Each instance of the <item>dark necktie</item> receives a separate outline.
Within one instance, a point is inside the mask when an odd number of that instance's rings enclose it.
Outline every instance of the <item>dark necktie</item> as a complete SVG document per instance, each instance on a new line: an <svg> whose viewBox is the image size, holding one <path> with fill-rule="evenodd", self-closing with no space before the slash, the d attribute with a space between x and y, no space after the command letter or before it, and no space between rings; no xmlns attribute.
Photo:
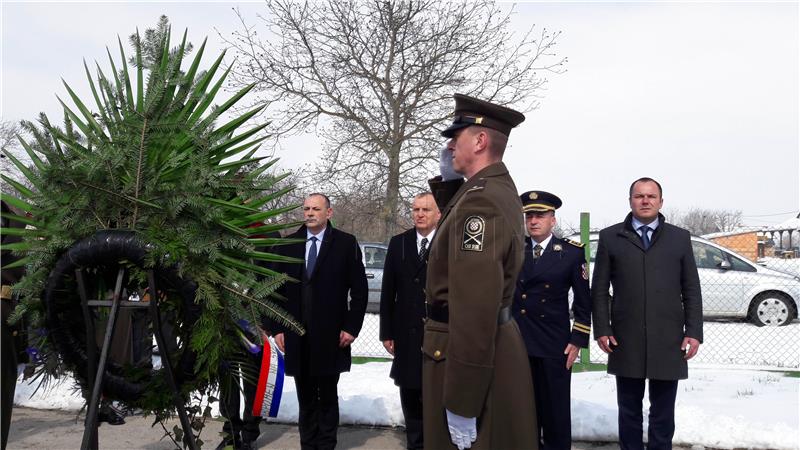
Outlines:
<svg viewBox="0 0 800 450"><path fill-rule="evenodd" d="M312 236L309 240L311 240L311 247L309 251L306 263L307 263L307 274L311 275L313 272L317 257L317 247L316 242L317 240L316 236Z"/></svg>
<svg viewBox="0 0 800 450"><path fill-rule="evenodd" d="M638 228L641 233L641 238L643 246L645 250L648 250L650 246L650 239L648 233L650 229L647 225L644 225Z"/></svg>
<svg viewBox="0 0 800 450"><path fill-rule="evenodd" d="M542 254L542 249L541 245L537 244L534 247L534 251L533 256L534 254L534 260L536 260L540 258Z"/></svg>
<svg viewBox="0 0 800 450"><path fill-rule="evenodd" d="M419 256L418 254L420 261L424 262L426 257L428 240L427 238L423 238L421 241L420 245Z"/></svg>

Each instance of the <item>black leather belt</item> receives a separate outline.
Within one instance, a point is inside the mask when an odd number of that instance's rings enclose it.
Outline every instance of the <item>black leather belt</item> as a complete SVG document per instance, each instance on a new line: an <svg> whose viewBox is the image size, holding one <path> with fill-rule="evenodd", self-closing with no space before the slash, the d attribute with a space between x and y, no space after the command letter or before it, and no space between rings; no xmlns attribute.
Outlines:
<svg viewBox="0 0 800 450"><path fill-rule="evenodd" d="M432 320L444 323L449 323L449 310L447 304L432 304L425 302L427 317ZM500 309L497 318L497 322L500 326L512 319L511 308L508 306Z"/></svg>

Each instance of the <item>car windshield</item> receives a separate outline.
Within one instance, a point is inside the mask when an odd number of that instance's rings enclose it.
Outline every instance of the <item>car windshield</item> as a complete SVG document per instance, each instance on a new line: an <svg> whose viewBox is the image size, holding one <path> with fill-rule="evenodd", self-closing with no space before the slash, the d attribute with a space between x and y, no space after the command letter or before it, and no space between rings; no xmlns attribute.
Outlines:
<svg viewBox="0 0 800 450"><path fill-rule="evenodd" d="M364 252L365 268L383 268L385 261L386 253L386 249L380 247L364 246Z"/></svg>
<svg viewBox="0 0 800 450"><path fill-rule="evenodd" d="M721 267L721 263L725 260L725 256L721 250L717 248L701 242L692 241L692 245L695 261L698 268L712 269Z"/></svg>

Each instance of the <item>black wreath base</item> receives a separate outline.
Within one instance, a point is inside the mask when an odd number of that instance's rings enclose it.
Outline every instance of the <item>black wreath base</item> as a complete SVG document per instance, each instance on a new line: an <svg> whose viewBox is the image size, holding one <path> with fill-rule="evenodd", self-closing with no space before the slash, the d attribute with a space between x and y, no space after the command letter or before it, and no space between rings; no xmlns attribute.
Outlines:
<svg viewBox="0 0 800 450"><path fill-rule="evenodd" d="M86 275L87 269L116 274L121 264L132 265L144 270L145 257L148 251L147 245L139 240L134 232L125 230L103 230L77 242L61 256L50 273L46 285L44 299L48 335L68 370L72 371L84 391L88 389L88 371L87 337L81 302L75 278L76 270L83 269ZM172 311L164 312L160 314L173 367L173 373L179 388L185 383L191 383L195 377L193 368L197 355L190 349L191 331L200 314L199 308L194 302L196 284L190 280L179 277L175 267L154 267L156 289L161 293L181 299ZM164 379L163 368L132 377L130 370L108 358L103 379L103 395L108 399L119 400L138 407L150 387L155 386ZM91 276L84 275L88 285L92 284ZM151 295L151 301L160 301L156 295ZM88 345L97 345L93 339ZM162 355L168 350L160 349Z"/></svg>

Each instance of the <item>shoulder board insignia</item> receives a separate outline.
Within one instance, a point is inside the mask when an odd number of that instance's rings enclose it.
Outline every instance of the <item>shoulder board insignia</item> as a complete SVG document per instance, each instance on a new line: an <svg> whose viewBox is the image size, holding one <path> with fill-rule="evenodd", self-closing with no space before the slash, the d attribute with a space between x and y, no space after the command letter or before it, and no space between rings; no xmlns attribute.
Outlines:
<svg viewBox="0 0 800 450"><path fill-rule="evenodd" d="M579 248L583 248L585 246L583 243L569 239L564 239L564 241L574 246Z"/></svg>

